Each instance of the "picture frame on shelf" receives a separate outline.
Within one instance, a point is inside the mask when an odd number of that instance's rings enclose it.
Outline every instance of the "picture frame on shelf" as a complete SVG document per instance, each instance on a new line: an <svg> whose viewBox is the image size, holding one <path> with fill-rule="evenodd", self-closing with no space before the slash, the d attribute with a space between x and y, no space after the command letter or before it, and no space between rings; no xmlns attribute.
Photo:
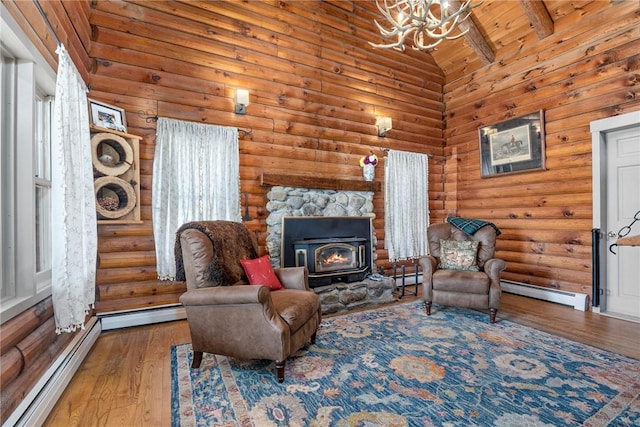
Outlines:
<svg viewBox="0 0 640 427"><path fill-rule="evenodd" d="M126 133L126 121L125 110L99 101L94 100L89 98L89 112L91 124L103 128L115 130Z"/></svg>
<svg viewBox="0 0 640 427"><path fill-rule="evenodd" d="M539 170L546 170L545 157L544 110L540 111L479 128L480 165L482 178L514 173L518 173Z"/></svg>

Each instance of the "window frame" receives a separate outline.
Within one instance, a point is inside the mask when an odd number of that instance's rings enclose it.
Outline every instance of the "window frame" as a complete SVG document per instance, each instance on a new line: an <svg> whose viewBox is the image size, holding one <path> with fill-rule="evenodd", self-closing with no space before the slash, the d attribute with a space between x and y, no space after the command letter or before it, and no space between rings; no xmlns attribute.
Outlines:
<svg viewBox="0 0 640 427"><path fill-rule="evenodd" d="M36 273L36 183L51 186L50 175L48 181L36 178L36 119L37 97L41 98L46 104L50 104L55 88L56 73L7 11L2 4L0 23L3 29L2 44L2 63L0 67L0 81L12 89L3 88L0 103L0 133L2 141L0 168L0 206L2 213L0 219L0 287L0 325L51 295L51 268ZM48 121L45 136L51 145L53 105L43 106L43 119ZM48 255L51 260L52 247Z"/></svg>
<svg viewBox="0 0 640 427"><path fill-rule="evenodd" d="M35 130L33 151L34 165L34 200L35 204L34 211L34 239L36 252L35 263L36 285L39 290L51 284L52 238L51 220L52 216L52 198L51 151L53 139L54 96L45 95L38 86L36 92L35 107L36 113ZM46 210L48 215L39 222L39 203L42 199L38 193L38 189L44 189L46 193ZM45 238L39 238L38 229L44 229ZM45 245L44 250L38 250L41 242ZM44 263L44 268L40 269L40 263Z"/></svg>

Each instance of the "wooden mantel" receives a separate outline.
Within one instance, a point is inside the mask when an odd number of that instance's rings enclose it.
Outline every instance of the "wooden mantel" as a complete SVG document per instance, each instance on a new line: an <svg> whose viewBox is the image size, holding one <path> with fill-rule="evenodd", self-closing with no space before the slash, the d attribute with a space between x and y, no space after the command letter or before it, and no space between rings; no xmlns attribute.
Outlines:
<svg viewBox="0 0 640 427"><path fill-rule="evenodd" d="M381 190L381 183L376 181L370 181L346 179L328 178L323 178L311 176L300 175L261 173L261 186L280 186L306 188L340 190L363 191L377 192Z"/></svg>

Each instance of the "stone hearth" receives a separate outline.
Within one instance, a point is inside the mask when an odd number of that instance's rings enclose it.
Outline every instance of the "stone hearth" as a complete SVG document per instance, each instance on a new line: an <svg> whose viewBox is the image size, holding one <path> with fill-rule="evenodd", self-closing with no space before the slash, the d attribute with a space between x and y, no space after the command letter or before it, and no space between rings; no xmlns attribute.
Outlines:
<svg viewBox="0 0 640 427"><path fill-rule="evenodd" d="M343 283L339 282L328 285L313 288L320 298L323 314L330 314L344 312L351 310L395 301L394 291L395 289L395 282L393 278L389 277L383 277L378 282L369 278L359 282Z"/></svg>

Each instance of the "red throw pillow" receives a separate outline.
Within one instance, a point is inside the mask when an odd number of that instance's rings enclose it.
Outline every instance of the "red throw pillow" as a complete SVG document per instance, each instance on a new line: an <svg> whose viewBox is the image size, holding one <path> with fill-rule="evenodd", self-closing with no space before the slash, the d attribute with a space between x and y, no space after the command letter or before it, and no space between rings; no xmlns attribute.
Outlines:
<svg viewBox="0 0 640 427"><path fill-rule="evenodd" d="M265 255L259 258L250 260L240 260L246 274L251 285L263 285L268 287L273 291L283 289L285 289L275 274L270 261L269 255Z"/></svg>

